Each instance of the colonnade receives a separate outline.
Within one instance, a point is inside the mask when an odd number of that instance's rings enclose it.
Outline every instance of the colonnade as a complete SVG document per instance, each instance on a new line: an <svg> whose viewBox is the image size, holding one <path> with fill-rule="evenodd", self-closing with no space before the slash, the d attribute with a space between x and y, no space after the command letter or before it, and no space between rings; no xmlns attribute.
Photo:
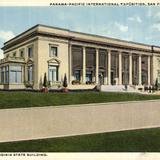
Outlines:
<svg viewBox="0 0 160 160"><path fill-rule="evenodd" d="M107 64L106 68L107 74L105 78L106 80L105 84L110 85L111 85L111 59L112 49L108 49L107 51L106 49L106 54ZM122 85L122 57L123 51L118 51L117 49L118 59L118 82L116 82L116 85ZM141 53L139 54L136 53L138 57L138 85L142 85L142 55ZM134 53L135 52L127 52L129 57L129 85L132 85L133 83L132 67L133 63L132 64L133 59L132 57ZM83 47L83 61L82 78L82 83L86 84L86 47ZM98 84L99 82L99 50L98 48L94 48L96 49L96 60L95 77L95 83ZM151 76L150 78L151 72L150 59L150 55L147 55L148 59L147 66L148 66L147 70L148 78L148 85L150 85L151 81Z"/></svg>

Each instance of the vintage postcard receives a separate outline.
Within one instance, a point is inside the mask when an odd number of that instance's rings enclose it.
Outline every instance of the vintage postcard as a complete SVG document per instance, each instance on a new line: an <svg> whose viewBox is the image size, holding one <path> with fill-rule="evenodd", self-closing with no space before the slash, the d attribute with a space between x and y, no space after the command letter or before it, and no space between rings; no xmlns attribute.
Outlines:
<svg viewBox="0 0 160 160"><path fill-rule="evenodd" d="M53 159L57 160L68 159L74 160L89 159L97 160L102 159L146 160L153 159L159 159L159 153L154 154L149 152L160 152L160 103L160 3L156 1L152 2L146 1L141 2L129 1L131 2L121 1L53 1L49 1L18 2L0 2L0 14L1 18L0 29L0 143L0 159L10 160L11 159Z"/></svg>

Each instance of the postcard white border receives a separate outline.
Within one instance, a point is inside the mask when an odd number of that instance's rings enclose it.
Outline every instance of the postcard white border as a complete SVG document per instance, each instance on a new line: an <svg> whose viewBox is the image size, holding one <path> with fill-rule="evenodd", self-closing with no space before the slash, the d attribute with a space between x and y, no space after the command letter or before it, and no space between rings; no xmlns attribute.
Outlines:
<svg viewBox="0 0 160 160"><path fill-rule="evenodd" d="M61 153L44 153L48 156L41 156L36 153L29 154L20 152L18 153L9 153L2 152L4 153L0 153L0 160L36 160L85 160L159 160L160 158L160 153L132 153L120 153L116 152L108 153ZM160 6L160 1L158 0L153 0L155 1L149 0L129 0L131 1L123 0L97 0L62 0L27 0L29 1L23 0L15 0L9 1L5 0L1 0L0 3L0 7L11 6L50 6L50 3L135 3L136 6L136 3L152 3L159 4Z"/></svg>

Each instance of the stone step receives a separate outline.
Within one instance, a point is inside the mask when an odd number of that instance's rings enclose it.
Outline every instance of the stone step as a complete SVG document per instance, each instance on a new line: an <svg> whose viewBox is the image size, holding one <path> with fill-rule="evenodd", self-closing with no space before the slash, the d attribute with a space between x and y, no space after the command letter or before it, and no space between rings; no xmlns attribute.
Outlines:
<svg viewBox="0 0 160 160"><path fill-rule="evenodd" d="M124 85L102 85L100 88L101 91L104 92L140 92L132 86L127 85L129 86L127 86L127 90L126 90Z"/></svg>

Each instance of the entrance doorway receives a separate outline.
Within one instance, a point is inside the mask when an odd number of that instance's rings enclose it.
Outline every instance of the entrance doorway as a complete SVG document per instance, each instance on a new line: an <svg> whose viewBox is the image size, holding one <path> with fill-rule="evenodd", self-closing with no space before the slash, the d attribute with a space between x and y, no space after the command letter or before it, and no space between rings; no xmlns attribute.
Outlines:
<svg viewBox="0 0 160 160"><path fill-rule="evenodd" d="M87 83L91 83L92 81L92 71L87 71L86 74L86 81Z"/></svg>
<svg viewBox="0 0 160 160"><path fill-rule="evenodd" d="M99 84L102 85L104 84L104 72L100 72L99 75Z"/></svg>
<svg viewBox="0 0 160 160"><path fill-rule="evenodd" d="M122 84L124 85L128 85L129 83L129 72L125 71L123 71L122 74Z"/></svg>

